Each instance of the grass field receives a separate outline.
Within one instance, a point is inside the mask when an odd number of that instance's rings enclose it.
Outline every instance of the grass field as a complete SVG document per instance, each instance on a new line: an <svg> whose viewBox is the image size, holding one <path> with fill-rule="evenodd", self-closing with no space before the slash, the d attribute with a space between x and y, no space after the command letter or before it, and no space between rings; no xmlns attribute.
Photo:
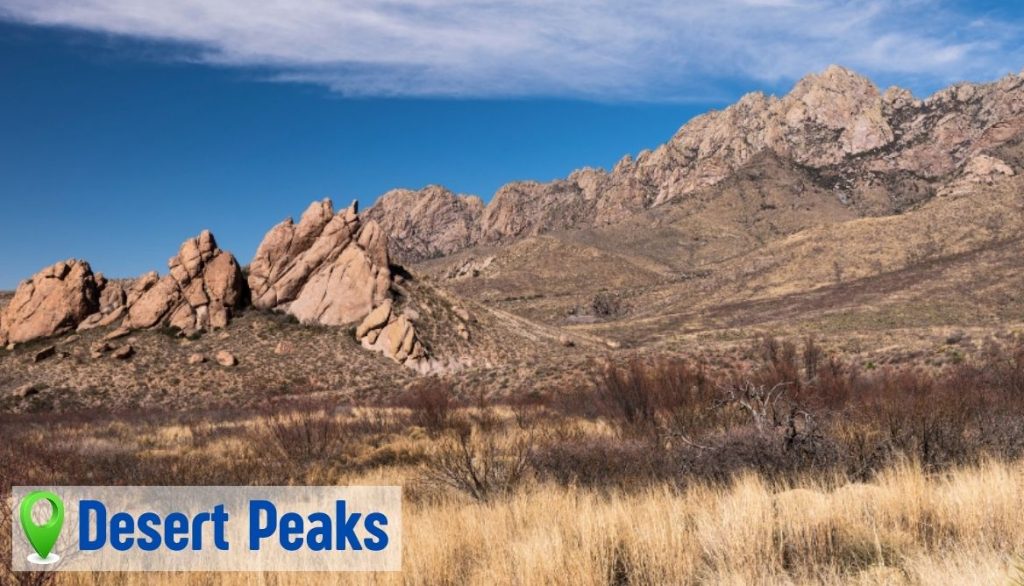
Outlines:
<svg viewBox="0 0 1024 586"><path fill-rule="evenodd" d="M61 574L54 584L335 584L340 583L439 584L1008 584L1021 575L1016 554L1024 549L1024 464L990 462L933 476L913 464L889 469L871 483L842 484L802 482L793 487L772 485L755 475L743 475L727 486L694 486L681 491L663 484L632 492L606 492L544 484L529 486L500 501L483 503L456 498L410 504L407 514L403 573L399 574L263 574Z"/></svg>
<svg viewBox="0 0 1024 586"><path fill-rule="evenodd" d="M881 368L867 373L826 358L810 339L801 346L767 338L756 349L761 367L747 372L723 372L665 357L600 367L597 388L500 402L457 394L442 381L428 379L393 403L356 407L326 399L286 398L257 408L217 411L148 411L6 415L0 422L0 490L13 485L400 485L404 487L404 549L402 573L353 575L315 574L15 574L0 570L2 584L335 584L339 583L486 584L1009 584L1024 577L1018 566L1024 545L1024 354L1019 347L994 350L985 363L964 363L934 372ZM10 508L0 520L0 552L9 560Z"/></svg>

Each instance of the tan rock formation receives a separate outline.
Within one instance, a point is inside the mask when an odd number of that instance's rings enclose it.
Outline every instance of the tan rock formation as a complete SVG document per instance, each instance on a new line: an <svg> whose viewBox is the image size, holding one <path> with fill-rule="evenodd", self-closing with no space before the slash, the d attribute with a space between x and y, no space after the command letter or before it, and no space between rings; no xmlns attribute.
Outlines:
<svg viewBox="0 0 1024 586"><path fill-rule="evenodd" d="M361 322L356 331L356 337L364 347L377 351L394 360L414 369L421 370L429 369L429 360L423 346L416 333L413 323L404 315L397 314L391 302L389 301L378 307Z"/></svg>
<svg viewBox="0 0 1024 586"><path fill-rule="evenodd" d="M20 284L10 302L0 313L0 345L24 342L38 338L66 333L75 329L80 322L99 308L100 293L94 276L88 263L78 260L67 260L50 266Z"/></svg>
<svg viewBox="0 0 1024 586"><path fill-rule="evenodd" d="M355 331L356 338L366 347L413 368L420 368L427 355L408 317L398 314L391 297L392 279L388 250L388 235L374 220L364 221L357 212L355 204L335 215L330 199L312 203L296 225L290 218L272 228L261 243L250 267L249 282L256 307L287 312L303 322L327 325L359 324ZM421 253L410 247L409 254ZM434 197L448 197L439 192ZM406 197L396 192L395 198Z"/></svg>
<svg viewBox="0 0 1024 586"><path fill-rule="evenodd" d="M185 241L180 248L178 255L168 260L169 274L160 279L153 273L140 277L125 294L129 307L125 327L139 329L168 325L187 331L221 328L226 326L234 309L241 307L246 298L247 288L237 261L230 253L219 249L213 236L209 231L203 231L199 236Z"/></svg>
<svg viewBox="0 0 1024 586"><path fill-rule="evenodd" d="M359 321L388 298L391 281L386 237L374 221L362 222L354 205L335 215L330 199L311 204L296 226L290 218L271 229L262 242L250 267L249 284L253 294L253 303L257 308L285 311L305 323L317 323L327 325L341 325Z"/></svg>

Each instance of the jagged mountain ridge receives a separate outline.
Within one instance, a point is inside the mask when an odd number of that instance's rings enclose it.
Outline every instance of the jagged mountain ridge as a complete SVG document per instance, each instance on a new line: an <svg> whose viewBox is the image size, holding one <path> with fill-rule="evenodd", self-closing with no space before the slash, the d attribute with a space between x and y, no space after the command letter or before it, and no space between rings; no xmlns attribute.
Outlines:
<svg viewBox="0 0 1024 586"><path fill-rule="evenodd" d="M907 90L893 87L881 92L870 80L844 68L833 65L821 73L804 77L788 94L780 98L755 92L722 111L712 111L688 121L667 143L634 157L626 156L610 171L587 167L553 182L516 181L501 187L486 206L475 196L458 195L440 186L387 192L366 214L394 237L392 255L400 262L416 262L445 255L476 245L500 243L554 231L614 224L638 212L691 196L724 180L758 154L766 150L813 171L820 185L831 190L839 201L861 217L897 214L933 197L942 184L974 158L1000 146L1024 131L1024 75L1010 75L989 84L956 84L920 101Z"/></svg>

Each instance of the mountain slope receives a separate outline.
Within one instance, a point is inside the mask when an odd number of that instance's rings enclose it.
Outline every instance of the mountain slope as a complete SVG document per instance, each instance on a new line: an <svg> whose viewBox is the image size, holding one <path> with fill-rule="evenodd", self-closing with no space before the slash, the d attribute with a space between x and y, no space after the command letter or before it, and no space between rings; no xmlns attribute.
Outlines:
<svg viewBox="0 0 1024 586"><path fill-rule="evenodd" d="M659 148L622 159L610 172L586 168L551 183L515 182L500 188L487 206L435 186L416 192L403 191L401 206L394 197L385 197L369 213L384 226L400 226L399 234L418 243L415 255L396 246L394 256L400 262L414 262L476 244L499 243L553 231L614 224L635 213L695 194L726 179L764 150L816 172L819 182L859 215L896 214L932 197L941 183L977 154L991 150L1019 135L1024 128L1024 76L1014 74L989 84L958 84L921 101L898 87L881 92L869 80L841 67L832 66L822 73L805 77L782 99L753 92L732 106L695 117ZM417 203L421 198L432 202L426 207Z"/></svg>

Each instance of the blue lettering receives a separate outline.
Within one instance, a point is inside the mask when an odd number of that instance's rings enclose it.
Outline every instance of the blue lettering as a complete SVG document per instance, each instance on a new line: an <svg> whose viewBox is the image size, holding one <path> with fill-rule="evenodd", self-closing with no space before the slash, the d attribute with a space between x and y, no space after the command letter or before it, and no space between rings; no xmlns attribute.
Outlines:
<svg viewBox="0 0 1024 586"><path fill-rule="evenodd" d="M357 551L362 550L362 546L355 532L355 530L361 517L361 513L354 513L350 516L346 515L346 503L343 499L336 501L336 515L337 531L336 546L338 550L346 550L346 544L350 545L352 549Z"/></svg>
<svg viewBox="0 0 1024 586"><path fill-rule="evenodd" d="M79 502L79 546L82 551L94 551L104 547L106 540L106 509L102 502L91 500L83 500ZM90 524L91 514L95 514L95 519L96 535L95 540L91 538Z"/></svg>
<svg viewBox="0 0 1024 586"><path fill-rule="evenodd" d="M389 540L387 533L381 528L388 525L388 521L387 516L379 512L375 512L367 515L364 523L366 529L375 539L368 538L364 540L365 546L371 551L381 551L387 547Z"/></svg>
<svg viewBox="0 0 1024 586"><path fill-rule="evenodd" d="M249 549L255 551L260 550L260 541L274 534L276 530L277 516L276 507L268 501L262 500L252 500L249 505ZM266 524L261 523L261 513L265 514Z"/></svg>
<svg viewBox="0 0 1024 586"><path fill-rule="evenodd" d="M111 516L110 523L110 542L114 549L121 551L126 551L134 545L134 538L130 536L135 533L134 520L130 514L124 512L120 512Z"/></svg>
<svg viewBox="0 0 1024 586"><path fill-rule="evenodd" d="M161 542L161 535L157 529L161 524L161 518L155 513L151 512L147 512L140 515L138 519L138 530L146 537L137 539L136 544L141 550L149 552L159 549Z"/></svg>
<svg viewBox="0 0 1024 586"><path fill-rule="evenodd" d="M229 550L229 545L225 537L225 525L230 516L224 511L224 505L218 505L214 508L214 512L212 517L214 525L214 542L215 546L218 550L225 551Z"/></svg>
<svg viewBox="0 0 1024 586"><path fill-rule="evenodd" d="M330 550L332 546L332 522L330 518L326 513L320 512L311 513L308 518L312 526L306 537L307 547L312 551L323 551Z"/></svg>
<svg viewBox="0 0 1024 586"><path fill-rule="evenodd" d="M283 515L280 520L280 534L279 539L282 547L288 551L295 551L301 548L303 544L303 540L301 536L304 532L303 519L299 514L291 512Z"/></svg>
<svg viewBox="0 0 1024 586"><path fill-rule="evenodd" d="M167 514L165 521L165 541L167 548L173 551L180 551L184 549L188 546L188 540L189 520L185 515L179 512Z"/></svg>

